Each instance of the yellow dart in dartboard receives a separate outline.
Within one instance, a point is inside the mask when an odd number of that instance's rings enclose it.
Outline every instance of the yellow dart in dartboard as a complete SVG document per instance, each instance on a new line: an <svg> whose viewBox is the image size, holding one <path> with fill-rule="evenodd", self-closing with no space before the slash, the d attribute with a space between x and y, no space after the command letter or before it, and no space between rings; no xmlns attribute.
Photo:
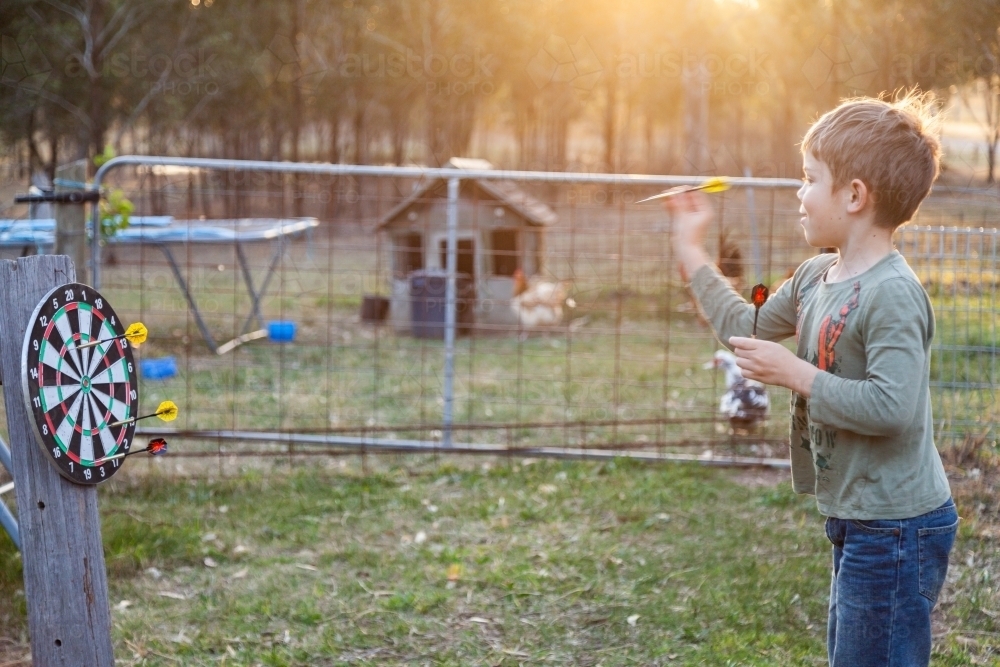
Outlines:
<svg viewBox="0 0 1000 667"><path fill-rule="evenodd" d="M722 192L728 190L730 186L727 180L721 177L716 177L706 180L702 185L676 188L673 188L635 203L641 203L672 196L687 192L702 190L708 193L713 193Z"/></svg>
<svg viewBox="0 0 1000 667"><path fill-rule="evenodd" d="M127 340L134 345L138 346L145 342L147 338L148 332L147 328L140 322L136 322L129 326L124 335Z"/></svg>
<svg viewBox="0 0 1000 667"><path fill-rule="evenodd" d="M179 411L177 405L171 401L167 400L162 402L158 407L156 412L152 416L156 416L166 423L176 419Z"/></svg>
<svg viewBox="0 0 1000 667"><path fill-rule="evenodd" d="M112 341L124 338L137 347L146 341L148 333L147 328L140 322L136 322L128 327L124 334L108 338L92 341L79 346L77 349L82 349L92 347L102 343L108 343Z"/></svg>
<svg viewBox="0 0 1000 667"><path fill-rule="evenodd" d="M114 427L154 417L158 417L165 422L169 422L174 420L178 417L179 410L176 404L168 400L160 403L157 409L154 413L143 416L126 419L107 425L110 427Z"/></svg>

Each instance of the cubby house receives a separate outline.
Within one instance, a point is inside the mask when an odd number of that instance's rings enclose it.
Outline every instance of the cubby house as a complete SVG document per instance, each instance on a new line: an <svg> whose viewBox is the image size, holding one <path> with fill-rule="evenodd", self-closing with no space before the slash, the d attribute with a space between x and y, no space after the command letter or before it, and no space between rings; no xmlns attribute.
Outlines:
<svg viewBox="0 0 1000 667"><path fill-rule="evenodd" d="M527 280L542 271L545 227L558 220L553 210L509 181L462 179L459 194L458 216L457 271L470 275L474 286L474 322L485 328L492 326L517 325L518 319L510 303L515 287L515 271L520 268ZM447 180L433 179L419 187L403 201L380 219L378 230L387 237L391 251L392 290L388 319L396 329L409 330L411 323L411 307L409 293L409 276L415 270L446 269L447 219ZM492 169L493 165L485 160L453 157L446 166L461 169Z"/></svg>

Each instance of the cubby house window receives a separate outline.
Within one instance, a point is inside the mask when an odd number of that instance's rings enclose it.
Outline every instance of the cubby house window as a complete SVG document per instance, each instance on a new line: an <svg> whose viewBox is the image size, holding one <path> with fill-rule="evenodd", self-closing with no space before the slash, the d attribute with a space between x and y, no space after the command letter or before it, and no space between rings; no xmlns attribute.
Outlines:
<svg viewBox="0 0 1000 667"><path fill-rule="evenodd" d="M471 276L475 276L475 251L474 242L470 239L458 239L457 244L457 273ZM440 265L443 270L447 267L447 240L441 240L439 244L440 260Z"/></svg>
<svg viewBox="0 0 1000 667"><path fill-rule="evenodd" d="M492 256L492 274L498 276L512 276L519 266L518 245L518 231L514 229L498 229L490 232L490 245Z"/></svg>
<svg viewBox="0 0 1000 667"><path fill-rule="evenodd" d="M395 249L396 253L395 265L399 275L404 276L415 270L420 270L424 268L423 255L423 239L421 233L408 233L397 236Z"/></svg>

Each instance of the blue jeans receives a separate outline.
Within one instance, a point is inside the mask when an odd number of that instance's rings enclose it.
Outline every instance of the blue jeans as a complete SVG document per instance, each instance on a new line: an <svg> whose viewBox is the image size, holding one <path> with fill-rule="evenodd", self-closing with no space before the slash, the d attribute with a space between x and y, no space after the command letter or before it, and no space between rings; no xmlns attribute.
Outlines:
<svg viewBox="0 0 1000 667"><path fill-rule="evenodd" d="M899 520L856 520L827 517L826 533L833 546L833 568L828 621L828 654L831 667L926 667L929 663L931 648L931 613L945 580L950 552L956 536L959 520L954 502L950 499L939 508L917 517Z"/></svg>

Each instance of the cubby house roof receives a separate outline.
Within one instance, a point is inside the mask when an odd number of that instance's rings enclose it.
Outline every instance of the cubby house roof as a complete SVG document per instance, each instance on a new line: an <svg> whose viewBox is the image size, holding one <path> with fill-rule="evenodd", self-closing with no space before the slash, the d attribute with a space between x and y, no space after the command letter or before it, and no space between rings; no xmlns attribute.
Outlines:
<svg viewBox="0 0 1000 667"><path fill-rule="evenodd" d="M557 214L545 204L522 190L510 181L467 179L475 182L477 186L498 202L520 215L531 225L544 226L555 223L558 218ZM382 216L377 227L381 229L391 224L418 202L432 196L442 196L434 191L444 183L444 179L435 178L429 180L418 188L399 204ZM490 162L481 159L452 157L445 166L458 169L494 169Z"/></svg>

